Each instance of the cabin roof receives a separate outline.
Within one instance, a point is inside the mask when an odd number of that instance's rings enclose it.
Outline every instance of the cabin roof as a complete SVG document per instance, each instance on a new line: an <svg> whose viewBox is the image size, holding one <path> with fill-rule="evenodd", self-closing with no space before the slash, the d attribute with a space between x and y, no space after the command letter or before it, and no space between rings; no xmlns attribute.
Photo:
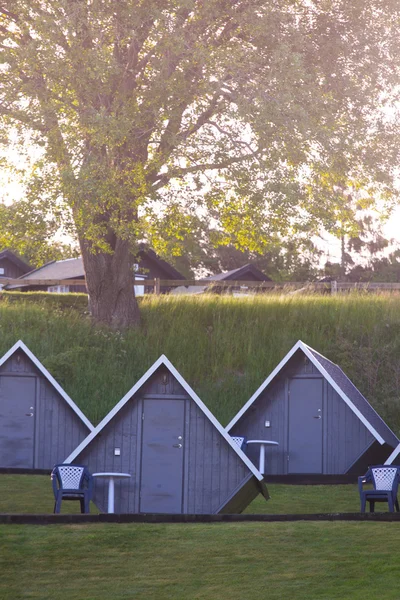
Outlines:
<svg viewBox="0 0 400 600"><path fill-rule="evenodd" d="M237 423L242 416L261 394L273 381L294 354L298 351L302 351L314 365L321 374L330 384L380 444L386 443L394 447L399 444L399 440L362 394L345 374L340 367L300 340L299 340L277 366L227 426L227 432Z"/></svg>
<svg viewBox="0 0 400 600"><path fill-rule="evenodd" d="M58 261L51 261L40 267L20 277L21 280L40 279L69 279L84 278L85 275L82 258L78 257L79 258L71 258Z"/></svg>
<svg viewBox="0 0 400 600"><path fill-rule="evenodd" d="M0 260L4 258L9 260L18 267L25 273L29 271L30 271L31 267L14 253L11 251L7 249L6 249L0 252Z"/></svg>
<svg viewBox="0 0 400 600"><path fill-rule="evenodd" d="M157 369L163 364L178 381L185 390L189 396L197 405L236 453L246 465L251 472L259 481L263 482L263 477L253 464L218 421L201 400L168 359L165 355L161 355L158 359L139 380L115 406L108 414L93 430L73 452L65 459L64 463L69 463L73 461L121 410L125 405L140 389Z"/></svg>
<svg viewBox="0 0 400 600"><path fill-rule="evenodd" d="M255 277L260 281L271 281L271 279L252 264L249 263L241 267L225 272L212 275L203 280L215 281L219 281L234 280L238 277L248 273L251 274Z"/></svg>
<svg viewBox="0 0 400 600"><path fill-rule="evenodd" d="M95 428L79 408L73 401L44 366L22 341L21 339L12 346L8 352L1 357L0 362L1 367L17 350L22 350L26 355L34 364L41 373L56 390L72 409L88 428L91 432Z"/></svg>
<svg viewBox="0 0 400 600"><path fill-rule="evenodd" d="M164 270L169 277L174 280L185 280L186 278L169 263L165 260L160 257L153 249L147 248L142 247L137 254L140 260L141 256L146 256L150 260L159 266L159 268Z"/></svg>

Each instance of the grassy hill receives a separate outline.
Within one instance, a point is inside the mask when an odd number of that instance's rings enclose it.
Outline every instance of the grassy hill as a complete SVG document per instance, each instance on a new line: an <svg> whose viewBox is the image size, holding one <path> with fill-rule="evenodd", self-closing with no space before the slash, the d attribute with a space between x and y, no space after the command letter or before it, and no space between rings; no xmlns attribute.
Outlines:
<svg viewBox="0 0 400 600"><path fill-rule="evenodd" d="M96 425L163 352L168 357L222 423L226 424L256 389L297 340L301 339L340 365L398 435L400 431L400 296L383 295L309 296L236 298L212 296L194 297L145 297L141 302L143 320L140 328L121 332L93 326L82 310L66 308L52 295L51 307L43 303L43 296L36 302L21 301L11 302L5 295L0 303L0 354L4 354L19 338L24 341L92 421Z"/></svg>

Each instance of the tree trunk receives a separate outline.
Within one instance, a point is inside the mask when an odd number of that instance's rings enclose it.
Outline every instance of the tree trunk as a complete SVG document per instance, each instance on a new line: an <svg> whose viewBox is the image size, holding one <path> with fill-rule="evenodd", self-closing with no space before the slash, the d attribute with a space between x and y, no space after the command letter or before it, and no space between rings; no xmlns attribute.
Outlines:
<svg viewBox="0 0 400 600"><path fill-rule="evenodd" d="M86 282L89 296L91 313L95 322L107 324L114 328L123 328L134 325L138 325L140 321L139 307L134 292L134 276L128 243L117 239L113 254L105 253L92 253L86 243L81 241L81 248L86 278Z"/></svg>

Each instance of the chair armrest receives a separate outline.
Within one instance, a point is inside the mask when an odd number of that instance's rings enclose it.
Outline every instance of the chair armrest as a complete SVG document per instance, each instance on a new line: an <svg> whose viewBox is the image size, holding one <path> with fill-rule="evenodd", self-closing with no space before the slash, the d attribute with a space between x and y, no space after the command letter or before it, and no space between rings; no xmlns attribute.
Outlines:
<svg viewBox="0 0 400 600"><path fill-rule="evenodd" d="M57 482L58 484L57 476L55 471L53 468L53 470L51 473L51 479L54 497L56 498L57 496L58 487Z"/></svg>

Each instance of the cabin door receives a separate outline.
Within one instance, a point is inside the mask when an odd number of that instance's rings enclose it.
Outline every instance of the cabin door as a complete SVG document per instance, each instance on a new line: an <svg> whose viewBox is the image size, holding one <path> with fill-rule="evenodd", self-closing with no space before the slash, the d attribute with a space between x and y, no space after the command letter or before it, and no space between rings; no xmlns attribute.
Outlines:
<svg viewBox="0 0 400 600"><path fill-rule="evenodd" d="M0 376L0 467L26 468L30 469L34 467L35 418L36 398L36 377L6 376Z"/></svg>
<svg viewBox="0 0 400 600"><path fill-rule="evenodd" d="M182 513L183 509L184 455L185 413L185 400L178 400L166 397L162 399L146 398L143 403L141 470L140 497L140 512L161 513Z"/></svg>
<svg viewBox="0 0 400 600"><path fill-rule="evenodd" d="M323 378L294 378L289 380L289 406L288 429L288 473L293 474L299 473L314 474L323 474L323 417L322 413L323 405Z"/></svg>

